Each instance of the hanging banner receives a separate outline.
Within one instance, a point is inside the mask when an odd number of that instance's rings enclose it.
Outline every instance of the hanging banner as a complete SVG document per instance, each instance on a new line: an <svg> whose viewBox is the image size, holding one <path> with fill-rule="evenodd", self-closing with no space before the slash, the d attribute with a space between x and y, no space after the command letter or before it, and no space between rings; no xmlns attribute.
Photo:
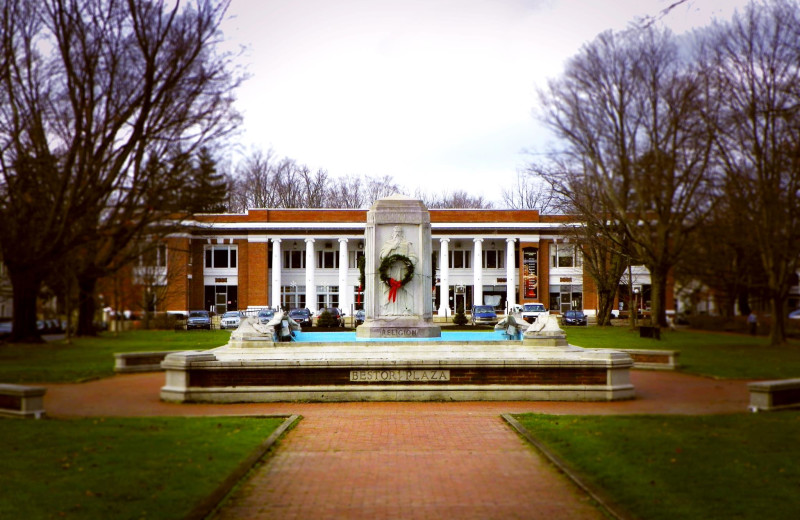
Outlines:
<svg viewBox="0 0 800 520"><path fill-rule="evenodd" d="M523 248L523 266L522 281L524 289L524 299L538 299L538 248Z"/></svg>

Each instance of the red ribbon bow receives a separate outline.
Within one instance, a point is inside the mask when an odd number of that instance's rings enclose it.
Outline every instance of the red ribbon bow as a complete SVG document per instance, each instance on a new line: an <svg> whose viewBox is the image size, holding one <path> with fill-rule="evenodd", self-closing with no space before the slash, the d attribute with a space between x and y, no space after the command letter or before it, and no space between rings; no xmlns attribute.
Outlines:
<svg viewBox="0 0 800 520"><path fill-rule="evenodd" d="M388 296L388 301L392 302L396 302L397 290L403 286L401 281L390 278L389 283L389 288L390 288Z"/></svg>

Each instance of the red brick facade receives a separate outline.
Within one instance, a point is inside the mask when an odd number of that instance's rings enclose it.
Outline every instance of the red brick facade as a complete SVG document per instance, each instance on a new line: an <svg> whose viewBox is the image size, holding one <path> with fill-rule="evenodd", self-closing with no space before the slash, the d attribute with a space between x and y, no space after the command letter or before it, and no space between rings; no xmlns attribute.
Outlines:
<svg viewBox="0 0 800 520"><path fill-rule="evenodd" d="M290 289L301 295L306 282L305 267L283 265L286 258L313 264L314 300L305 302L305 306L314 310L319 306L335 305L350 308L356 303L353 292L358 283L358 273L353 262L363 245L366 210L304 209L287 210L253 209L243 214L197 215L198 226L187 226L186 233L167 240L169 252L166 296L159 300L158 311L184 312L218 303L219 291L228 291L228 305L240 309L285 305L284 294ZM555 267L552 258L554 244L561 248L571 220L568 216L542 216L534 210L431 210L432 253L440 254L440 239L449 238L449 254L473 255L468 268L449 268L449 295L453 296L454 286L467 286L468 299L472 296L474 270L480 263L484 296L502 294L504 302L524 303L538 301L553 311L563 310L559 303L551 300L552 294L559 295L557 285L568 284L575 305L591 313L597 306L595 283L576 259L574 268ZM105 296L105 305L141 311L142 287L137 288L132 270L127 270L115 278L104 281L101 291ZM538 293L536 298L527 297L521 282L524 272L523 250L534 247L538 253ZM348 266L316 266L320 255L334 253L338 265L339 238L347 240ZM230 263L222 270L206 264L214 250L227 247L231 249ZM273 250L280 247L281 272L278 286L273 287ZM474 258L474 240L482 237L482 258ZM667 309L675 309L671 283L667 293ZM514 247L514 265L508 266L507 243ZM515 293L507 295L506 281L510 275L514 280ZM313 257L306 256L306 239L312 239ZM492 254L492 264L484 267L486 254ZM640 284L649 284L649 277L640 276ZM338 287L342 276L346 276L346 286ZM439 297L434 310L444 296L441 290L437 290ZM208 300L212 292L215 300Z"/></svg>

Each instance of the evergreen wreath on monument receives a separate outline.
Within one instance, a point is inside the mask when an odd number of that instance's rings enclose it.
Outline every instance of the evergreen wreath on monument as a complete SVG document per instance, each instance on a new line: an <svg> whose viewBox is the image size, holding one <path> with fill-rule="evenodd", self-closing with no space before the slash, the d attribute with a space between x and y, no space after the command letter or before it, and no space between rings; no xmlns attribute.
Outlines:
<svg viewBox="0 0 800 520"><path fill-rule="evenodd" d="M396 301L396 296L397 290L411 281L414 275L414 265L410 258L406 256L398 254L392 254L383 259L379 267L379 276L381 281L390 288L388 299L393 302ZM403 263L406 269L405 276L400 280L396 280L390 277L388 273L389 269L397 262Z"/></svg>

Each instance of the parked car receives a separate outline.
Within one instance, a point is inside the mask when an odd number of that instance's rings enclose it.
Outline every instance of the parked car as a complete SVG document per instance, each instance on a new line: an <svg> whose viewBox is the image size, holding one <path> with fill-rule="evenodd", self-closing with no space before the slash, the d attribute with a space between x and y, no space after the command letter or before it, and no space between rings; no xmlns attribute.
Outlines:
<svg viewBox="0 0 800 520"><path fill-rule="evenodd" d="M47 319L48 320L37 320L37 329L40 334L53 334L57 333L62 332L59 321Z"/></svg>
<svg viewBox="0 0 800 520"><path fill-rule="evenodd" d="M526 322L531 323L537 320L540 316L544 316L549 315L549 312L542 303L524 303L522 311L522 317Z"/></svg>
<svg viewBox="0 0 800 520"><path fill-rule="evenodd" d="M796 310L791 312L788 316L789 319L796 319L800 320L800 309L798 309Z"/></svg>
<svg viewBox="0 0 800 520"><path fill-rule="evenodd" d="M267 324L274 318L275 311L271 309L263 309L258 312L257 319L260 324Z"/></svg>
<svg viewBox="0 0 800 520"><path fill-rule="evenodd" d="M341 312L338 308L324 308L318 313L320 317L324 312L328 312L334 319L336 323L335 326L338 327L344 327L344 318Z"/></svg>
<svg viewBox="0 0 800 520"><path fill-rule="evenodd" d="M564 325L587 325L587 316L581 311L574 310L564 311L563 320Z"/></svg>
<svg viewBox="0 0 800 520"><path fill-rule="evenodd" d="M364 323L365 319L365 310L361 309L362 310L357 310L355 313L355 322L356 326L361 324Z"/></svg>
<svg viewBox="0 0 800 520"><path fill-rule="evenodd" d="M478 305L471 308L471 320L473 325L482 324L494 325L498 322L498 318L493 306L489 305Z"/></svg>
<svg viewBox="0 0 800 520"><path fill-rule="evenodd" d="M211 330L211 317L209 311L201 310L195 310L189 312L186 326L187 330L196 329L204 329Z"/></svg>
<svg viewBox="0 0 800 520"><path fill-rule="evenodd" d="M4 321L0 323L0 339L10 336L13 331L13 321Z"/></svg>
<svg viewBox="0 0 800 520"><path fill-rule="evenodd" d="M228 311L223 314L220 320L220 329L233 329L238 328L241 321L241 313L238 311Z"/></svg>
<svg viewBox="0 0 800 520"><path fill-rule="evenodd" d="M301 308L297 308L289 311L288 316L303 327L311 327L313 324L312 315L309 309Z"/></svg>

